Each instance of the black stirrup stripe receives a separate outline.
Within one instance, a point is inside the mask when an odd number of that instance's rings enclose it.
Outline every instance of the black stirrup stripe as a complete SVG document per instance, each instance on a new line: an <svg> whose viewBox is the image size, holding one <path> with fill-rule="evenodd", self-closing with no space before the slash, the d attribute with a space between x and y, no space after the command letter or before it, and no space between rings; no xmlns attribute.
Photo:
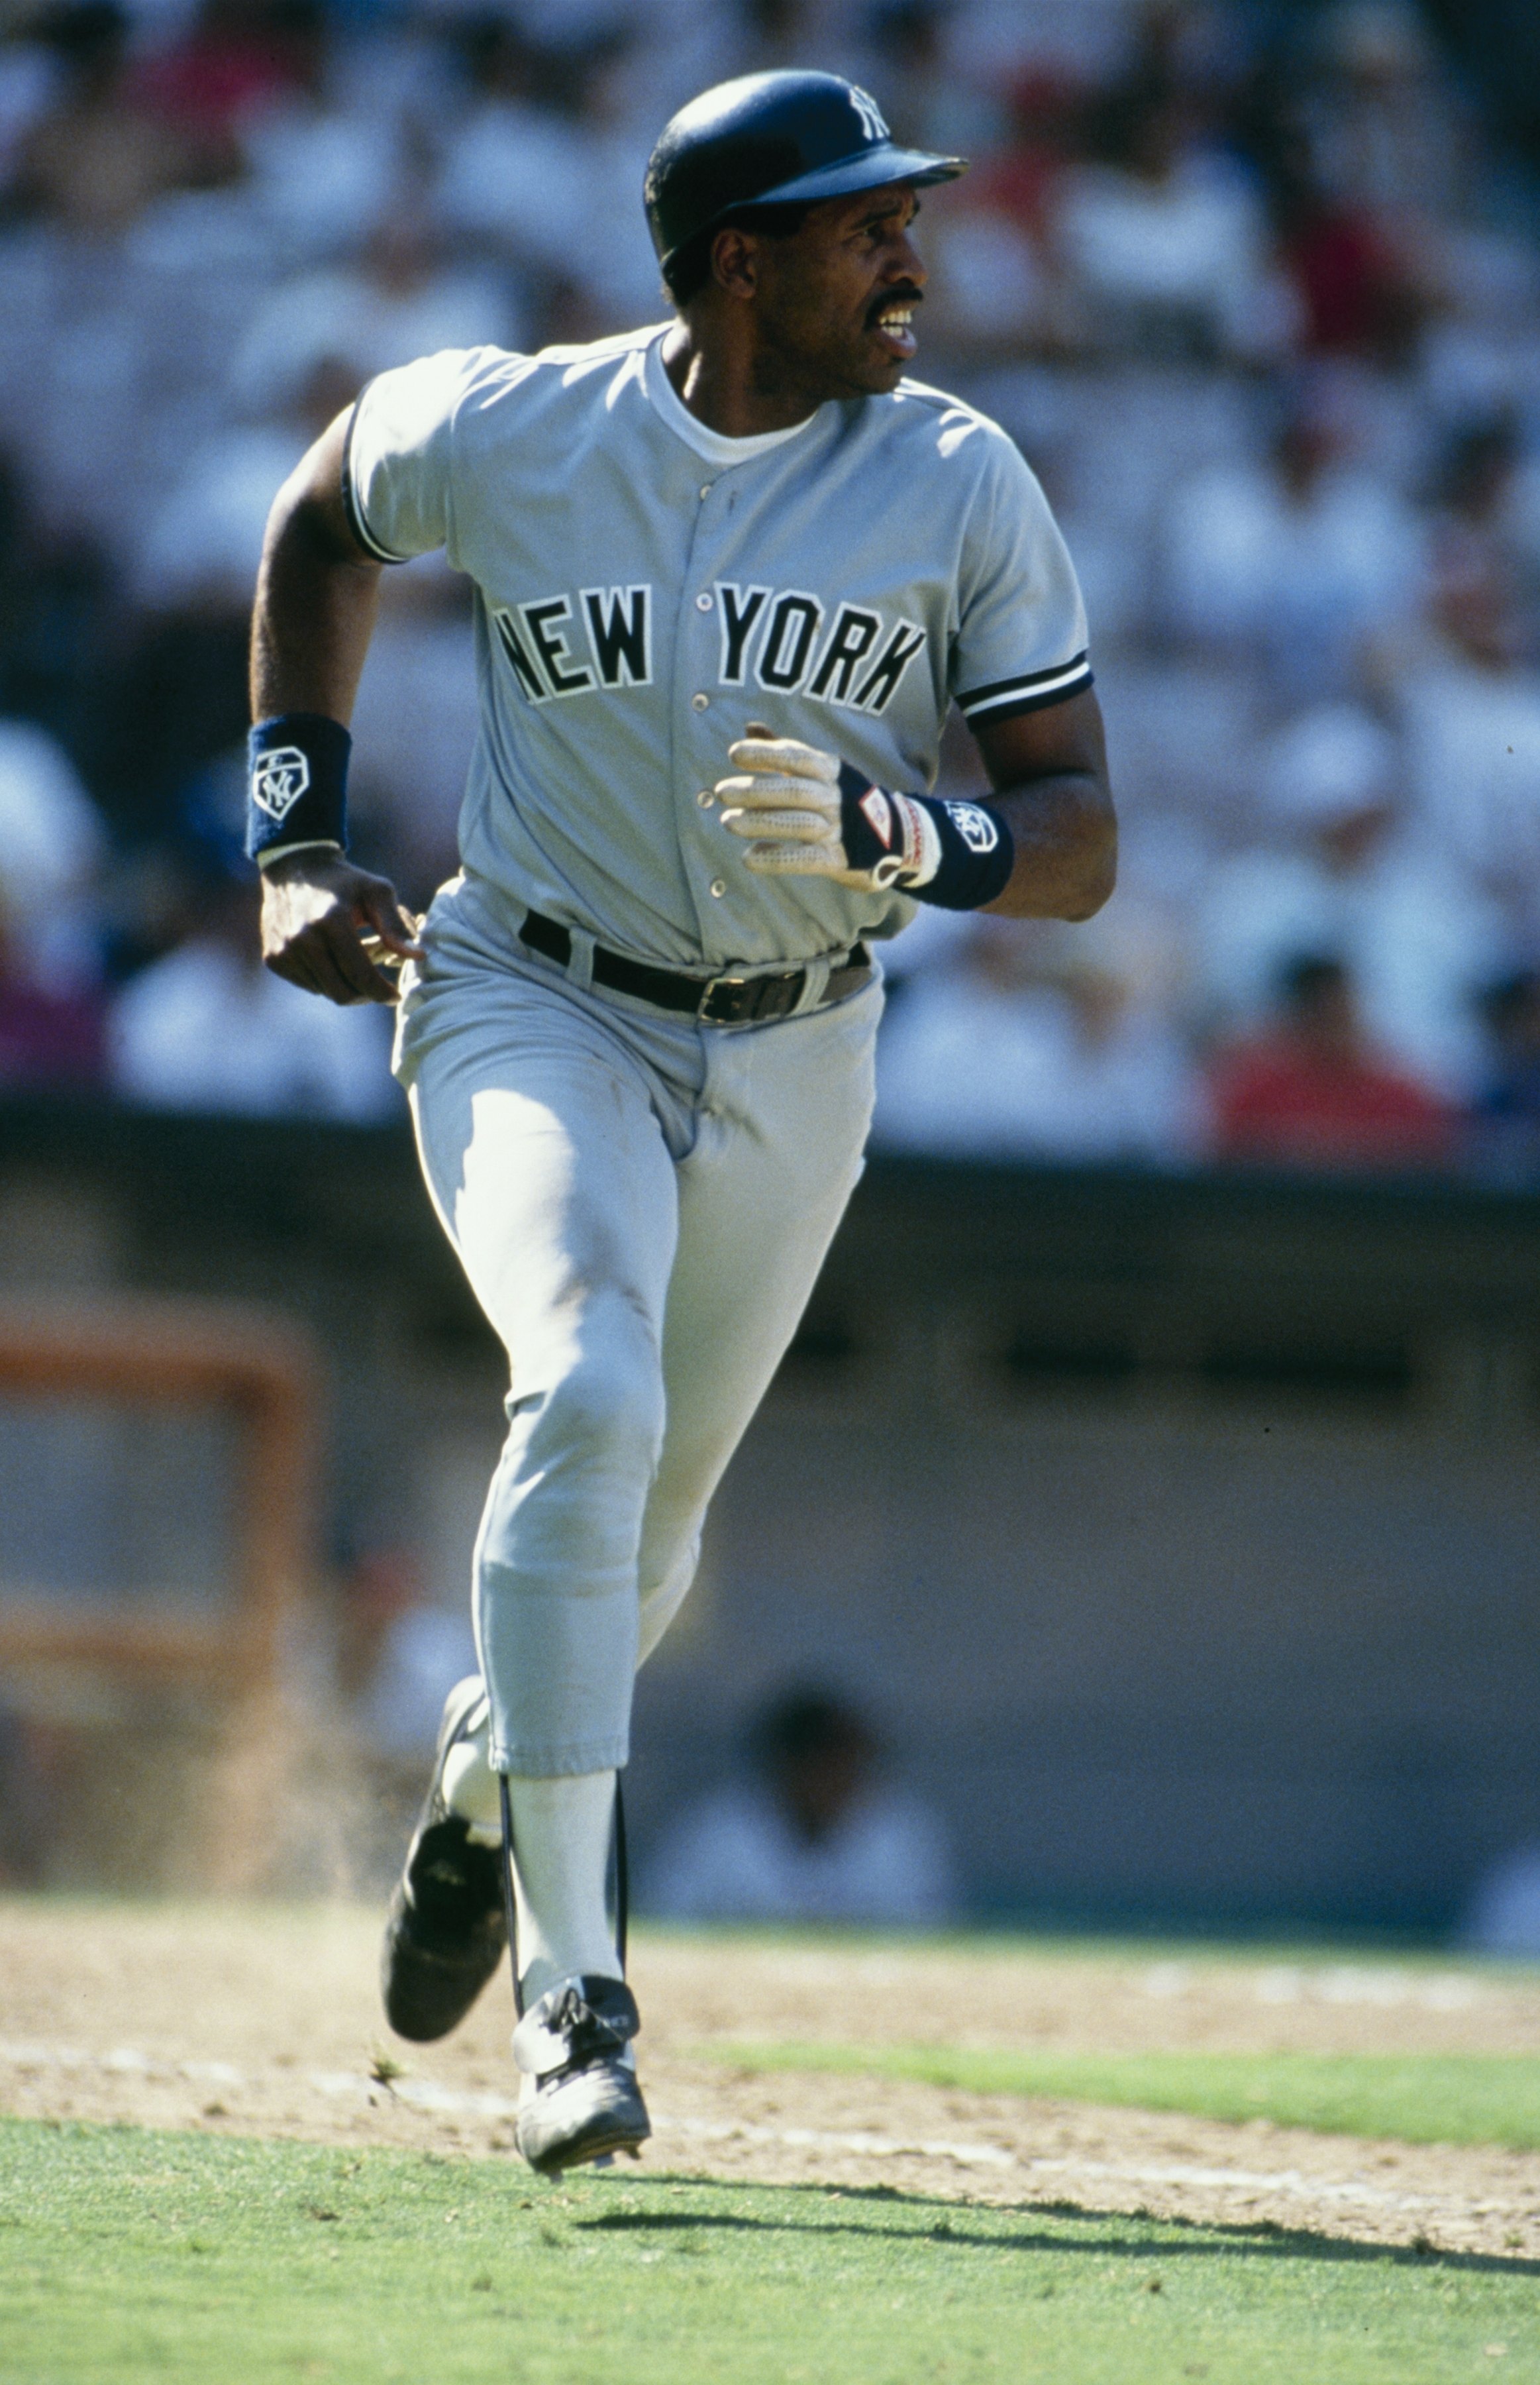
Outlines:
<svg viewBox="0 0 1540 2385"><path fill-rule="evenodd" d="M621 1775L618 1768L615 1775L614 1825L615 1929L616 1948L622 1979L626 1977L628 1925L628 1862Z"/></svg>

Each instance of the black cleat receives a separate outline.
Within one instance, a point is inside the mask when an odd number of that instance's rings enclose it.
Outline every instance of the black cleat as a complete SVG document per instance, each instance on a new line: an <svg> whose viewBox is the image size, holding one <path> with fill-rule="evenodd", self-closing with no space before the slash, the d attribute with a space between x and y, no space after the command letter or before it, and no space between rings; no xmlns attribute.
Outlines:
<svg viewBox="0 0 1540 2385"><path fill-rule="evenodd" d="M429 2042L445 2036L463 2019L498 1967L507 1942L501 1847L478 1843L466 1819L449 1813L441 1795L447 1754L472 1728L485 1696L481 1679L473 1676L452 1690L444 1710L429 1789L408 1853L404 1874L392 1895L381 1954L381 1987L387 2020L397 2034L414 2042Z"/></svg>
<svg viewBox="0 0 1540 2385"><path fill-rule="evenodd" d="M553 1987L520 2021L512 2040L515 2060L534 2087L516 2113L515 2134L517 2149L536 2170L552 2177L573 2166L605 2159L620 2150L635 2154L652 2131L627 2046L641 2026L634 1997L624 1980L583 1975Z"/></svg>

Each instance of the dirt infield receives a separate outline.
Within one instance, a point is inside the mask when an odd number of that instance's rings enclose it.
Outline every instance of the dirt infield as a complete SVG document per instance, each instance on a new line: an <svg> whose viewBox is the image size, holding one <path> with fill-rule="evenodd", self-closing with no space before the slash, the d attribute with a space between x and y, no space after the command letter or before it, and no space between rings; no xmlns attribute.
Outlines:
<svg viewBox="0 0 1540 2385"><path fill-rule="evenodd" d="M1253 2225L1262 2220L1357 2239L1540 2255L1540 2154L1371 2142L1352 2138L857 2078L748 2073L709 2059L712 2041L805 2040L1089 2052L1540 2053L1540 1983L1470 1967L1166 1958L1070 1950L875 1948L702 1941L641 1933L631 1967L646 2020L642 2069L655 2122L651 2167L742 2180L879 2185L995 2203L1051 2202ZM68 1904L0 1900L0 2109L12 2115L299 2137L354 2147L392 2144L475 2158L508 2155L515 2084L505 2050L512 2005L501 1982L447 2043L413 2049L388 2039L374 1986L379 1917L356 1907Z"/></svg>

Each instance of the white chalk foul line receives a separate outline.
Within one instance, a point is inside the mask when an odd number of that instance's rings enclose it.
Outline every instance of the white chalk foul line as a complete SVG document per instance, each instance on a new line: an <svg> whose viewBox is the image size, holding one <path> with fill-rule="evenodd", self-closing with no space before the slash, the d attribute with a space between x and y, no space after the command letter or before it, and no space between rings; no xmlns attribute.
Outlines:
<svg viewBox="0 0 1540 2385"><path fill-rule="evenodd" d="M512 2119L517 2112L517 2097L452 2090L433 2081L398 2076L387 2082L352 2072L312 2072L305 2075L305 2082L320 2093L337 2101L349 2099L378 2103L382 2090L397 2102L429 2114L464 2115L497 2119Z"/></svg>
<svg viewBox="0 0 1540 2385"><path fill-rule="evenodd" d="M862 2156L880 2160L921 2158L948 2161L961 2166L1020 2172L1027 2181L1057 2179L1262 2194L1408 2212L1429 2208L1440 2198L1379 2189L1359 2179L1322 2179L1295 2169L1266 2171L1202 2164L1111 2162L1078 2156L1037 2156L978 2142L904 2139L871 2131L829 2131L654 2113L654 2134L680 2136L701 2144L740 2144ZM0 2064L22 2073L40 2071L89 2072L150 2080L292 2089L297 2076L284 2067L256 2077L223 2061L159 2061L130 2047L101 2053L68 2046L0 2041ZM516 2097L454 2090L434 2081L401 2077L388 2083L361 2073L319 2070L297 2075L299 2080L325 2098L379 2104L382 2094L423 2114L512 2120L518 2110Z"/></svg>
<svg viewBox="0 0 1540 2385"><path fill-rule="evenodd" d="M1320 2180L1296 2170L1265 2172L1200 2165L1103 2162L1088 2158L1032 2156L988 2145L920 2140L905 2141L861 2131L844 2133L799 2129L776 2129L746 2123L716 2122L654 2115L654 2132L680 2132L702 2142L727 2143L732 2142L863 2154L878 2158L914 2157L947 2159L963 2166L1018 2170L1032 2179L1072 2178L1136 2185L1199 2187L1252 2193L1271 2192L1300 2199L1349 2203L1406 2211L1429 2207L1438 2199L1420 2194L1392 2193L1358 2179Z"/></svg>
<svg viewBox="0 0 1540 2385"><path fill-rule="evenodd" d="M940 2141L901 2140L868 2131L834 2132L798 2128L774 2129L751 2123L715 2122L700 2118L652 2114L653 2132L683 2134L698 2142L724 2143L732 2142L820 2151L838 2151L882 2158L922 2156L953 2161L963 2166L1012 2169L1022 2166L1020 2157L1007 2150L990 2145Z"/></svg>
<svg viewBox="0 0 1540 2385"><path fill-rule="evenodd" d="M1410 2211L1433 2206L1440 2198L1412 2193L1392 2193L1355 2179L1337 2181L1315 2179L1298 2171L1261 2172L1198 2165L1148 2165L1129 2163L1103 2163L1087 2159L1024 2158L1022 2167L1041 2177L1050 2174L1133 2184L1198 2187L1279 2194L1306 2200L1347 2203L1389 2209Z"/></svg>
<svg viewBox="0 0 1540 2385"><path fill-rule="evenodd" d="M179 2079L196 2083L235 2087L247 2083L246 2075L231 2064L220 2061L160 2062L132 2048L120 2047L100 2054L84 2049L14 2041L0 2041L0 2065L24 2073L36 2070L98 2071L114 2076L158 2079Z"/></svg>

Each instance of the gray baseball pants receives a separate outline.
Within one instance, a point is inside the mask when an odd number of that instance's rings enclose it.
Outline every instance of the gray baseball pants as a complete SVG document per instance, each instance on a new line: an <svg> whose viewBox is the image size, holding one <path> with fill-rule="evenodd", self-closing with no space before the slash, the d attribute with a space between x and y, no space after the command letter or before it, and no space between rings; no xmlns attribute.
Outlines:
<svg viewBox="0 0 1540 2385"><path fill-rule="evenodd" d="M509 1355L508 1433L476 1542L474 1600L478 1645L491 1707L491 1767L527 1778L588 1773L626 1764L634 1675L680 1605L695 1569L706 1505L790 1340L858 1175L873 1103L873 1045L883 997L877 981L839 1004L759 1027L714 1028L597 989L516 946L459 880L437 899L425 936L430 958L404 985L396 1053L429 1191L470 1284Z"/></svg>

